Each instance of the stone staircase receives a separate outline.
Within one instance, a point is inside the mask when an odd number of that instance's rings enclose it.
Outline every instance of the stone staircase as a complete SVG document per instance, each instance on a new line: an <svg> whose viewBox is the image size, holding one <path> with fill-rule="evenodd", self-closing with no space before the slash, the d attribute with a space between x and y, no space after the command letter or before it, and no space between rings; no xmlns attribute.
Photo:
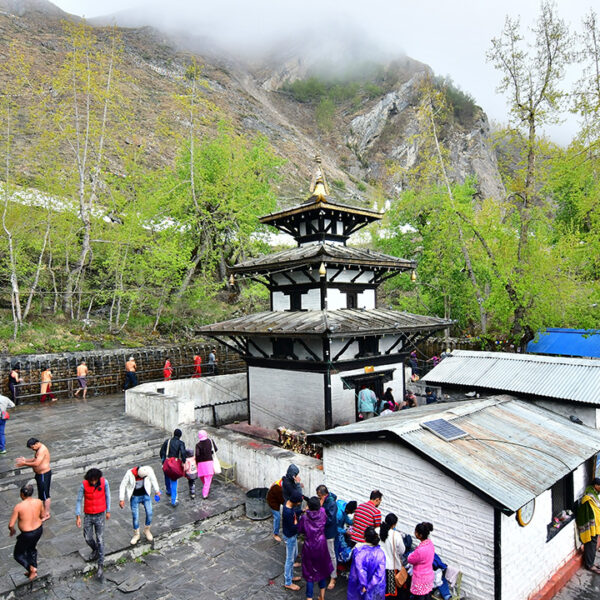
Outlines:
<svg viewBox="0 0 600 600"><path fill-rule="evenodd" d="M134 558L149 550L168 546L220 522L243 514L244 492L236 486L215 479L208 499L203 501L199 493L194 501L189 498L187 480L179 481L179 507L172 508L165 493L159 503L154 503L152 529L155 539L152 545L143 540L134 547L129 546L132 530L131 512L128 504L122 511L118 506L120 482L127 469L143 464L153 466L161 489L164 493L164 481L159 458L159 450L168 433L124 415L124 398L120 395L79 401L68 401L33 407L27 406L14 408L6 429L8 454L0 456L0 508L6 522L15 503L19 501L18 491L21 485L34 477L31 468L15 468L14 461L19 456L31 457L32 453L25 445L28 437L36 437L48 446L51 454L52 479L51 496L51 519L44 524L44 533L38 545L39 579L31 585L25 580L23 568L11 558L15 540L7 535L0 536L0 599L26 595L56 580L93 569L95 565L85 561L90 552L83 539L82 530L75 526L75 506L77 493L86 470L92 467L100 468L110 485L111 497L111 517L105 526L106 565L125 557ZM142 508L139 519L143 524L144 512ZM191 446L196 440L189 440Z"/></svg>

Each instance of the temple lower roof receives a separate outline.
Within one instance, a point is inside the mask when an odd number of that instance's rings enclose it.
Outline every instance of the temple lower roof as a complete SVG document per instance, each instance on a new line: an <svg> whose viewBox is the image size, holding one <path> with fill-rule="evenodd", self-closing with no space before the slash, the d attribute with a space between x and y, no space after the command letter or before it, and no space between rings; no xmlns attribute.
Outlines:
<svg viewBox="0 0 600 600"><path fill-rule="evenodd" d="M322 262L334 265L347 265L364 266L378 268L388 268L396 270L410 270L416 268L416 261L395 257L366 249L350 247L338 244L328 243L320 243L301 246L275 253L262 256L238 264L228 269L232 273L262 272L274 269L280 270L286 267L292 268L305 266L318 265Z"/></svg>
<svg viewBox="0 0 600 600"><path fill-rule="evenodd" d="M332 338L340 337L391 334L397 333L434 332L451 326L453 322L445 319L384 309L341 309L337 310L279 311L266 311L200 327L197 332L216 336L279 337L321 337L326 336Z"/></svg>

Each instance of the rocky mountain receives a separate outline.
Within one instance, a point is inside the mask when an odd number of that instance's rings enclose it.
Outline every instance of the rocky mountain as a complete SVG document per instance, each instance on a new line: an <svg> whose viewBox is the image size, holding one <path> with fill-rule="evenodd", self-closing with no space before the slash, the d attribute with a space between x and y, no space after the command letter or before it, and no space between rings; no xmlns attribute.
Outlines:
<svg viewBox="0 0 600 600"><path fill-rule="evenodd" d="M293 41L260 55L242 57L222 49L205 36L194 36L171 30L166 32L143 25L143 16L114 15L94 22L101 38L109 21L129 25L120 29L124 47L125 68L134 85L131 90L135 115L150 164L159 165L173 159L173 147L160 138L159 125L166 116L175 114L173 95L193 55L202 63L207 97L241 131L264 134L280 155L287 159L281 190L281 204L293 203L305 195L314 156L320 153L335 197L348 202L365 202L370 186L380 184L389 195L402 185L390 175L389 164L410 166L417 155L411 138L416 132L414 114L416 91L422 77L430 71L427 66L407 57L387 58L378 63L371 55L362 61L353 56L354 71L336 66L336 57L344 53L343 47L334 51L321 46L310 53L295 49ZM66 37L60 21L77 18L68 15L46 0L0 0L0 59L5 58L9 42L15 42L22 52L31 57L40 71L50 68L66 51ZM445 134L452 160L452 177L459 181L470 175L476 175L482 196L501 196L503 191L486 115L477 107L472 107L471 117L459 121Z"/></svg>

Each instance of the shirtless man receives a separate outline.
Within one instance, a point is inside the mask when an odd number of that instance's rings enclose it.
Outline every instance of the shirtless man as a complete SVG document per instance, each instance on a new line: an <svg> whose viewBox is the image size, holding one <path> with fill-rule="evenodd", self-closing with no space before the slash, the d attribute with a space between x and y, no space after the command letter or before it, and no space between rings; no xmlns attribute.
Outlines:
<svg viewBox="0 0 600 600"><path fill-rule="evenodd" d="M43 532L42 523L44 515L44 507L41 500L33 498L33 486L25 483L20 490L21 502L16 504L13 511L8 525L10 536L14 536L16 532L15 527L17 523L21 533L18 535L13 555L15 560L28 570L25 574L31 582L37 575L37 551L36 546Z"/></svg>
<svg viewBox="0 0 600 600"><path fill-rule="evenodd" d="M136 372L136 368L137 368L135 360L132 355L125 364L126 377L124 386L123 391L138 385L138 382Z"/></svg>
<svg viewBox="0 0 600 600"><path fill-rule="evenodd" d="M27 442L26 446L35 452L35 456L31 459L27 459L20 457L16 459L16 467L31 466L34 472L38 490L38 497L43 502L45 511L43 518L44 521L50 518L50 487L51 481L50 454L48 448L35 438L30 438Z"/></svg>
<svg viewBox="0 0 600 600"><path fill-rule="evenodd" d="M41 374L41 396L40 401L44 402L47 400L56 401L56 396L52 393L51 388L52 374L51 370L48 366Z"/></svg>
<svg viewBox="0 0 600 600"><path fill-rule="evenodd" d="M74 396L78 396L78 393L83 389L83 399L86 400L87 388L87 382L88 368L84 359L83 358L77 368L77 379L80 387L75 391Z"/></svg>

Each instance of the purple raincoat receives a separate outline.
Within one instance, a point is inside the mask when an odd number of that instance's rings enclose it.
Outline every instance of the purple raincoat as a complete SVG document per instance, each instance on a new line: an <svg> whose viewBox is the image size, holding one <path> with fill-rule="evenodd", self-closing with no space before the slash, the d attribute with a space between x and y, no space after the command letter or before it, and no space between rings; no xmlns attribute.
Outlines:
<svg viewBox="0 0 600 600"><path fill-rule="evenodd" d="M378 546L365 545L361 547L353 550L352 563L348 581L347 596L347 600L384 600L386 586L385 555L382 549ZM366 593L362 593L363 587L366 588Z"/></svg>
<svg viewBox="0 0 600 600"><path fill-rule="evenodd" d="M315 582L328 578L333 569L333 566L329 555L325 533L326 515L325 511L322 507L317 511L306 511L301 518L298 525L298 532L305 535L305 541L302 552L302 572L303 576L306 581Z"/></svg>

